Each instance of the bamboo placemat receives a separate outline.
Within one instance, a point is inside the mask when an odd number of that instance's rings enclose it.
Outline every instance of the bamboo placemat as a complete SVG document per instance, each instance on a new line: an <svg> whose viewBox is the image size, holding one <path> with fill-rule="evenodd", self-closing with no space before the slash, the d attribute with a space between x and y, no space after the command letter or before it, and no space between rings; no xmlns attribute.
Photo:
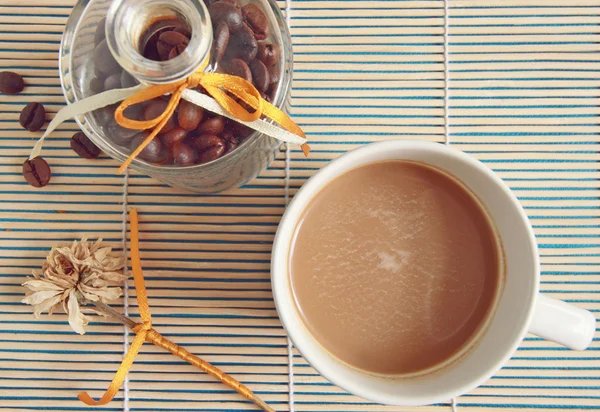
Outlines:
<svg viewBox="0 0 600 412"><path fill-rule="evenodd" d="M49 246L85 236L103 238L117 248L122 247L123 211L132 205L140 209L142 223L141 244L155 326L159 331L240 379L280 411L400 411L396 408L370 404L326 383L294 350L292 370L288 366L288 341L278 319L271 296L269 270L271 241L288 199L316 170L345 151L369 142L399 137L444 142L447 130L451 143L489 165L513 188L532 219L542 254L543 292L600 313L600 175L598 145L600 137L600 0L385 1L341 1L289 0L279 4L289 15L295 49L295 81L289 110L310 137L313 152L307 160L296 147L282 151L270 168L244 188L218 195L198 196L169 188L136 173L127 180L115 174L116 162L106 158L93 162L78 158L69 148L69 138L77 128L74 122L65 124L46 144L45 155L54 167L52 184L36 191L24 183L19 169L37 137L19 128L18 115L25 102L40 101L53 113L64 104L58 78L57 53L63 28L75 0L0 0L0 70L9 69L25 75L28 86L22 95L0 97L0 410L68 411L89 410L75 398L82 389L98 396L107 386L122 358L126 336L121 326L97 320L85 337L72 334L62 313L34 321L30 308L19 303L24 293L20 285L32 269L40 267ZM573 352L529 336L509 364L484 386L458 399L458 410L600 410L600 345L598 337L587 352ZM211 378L151 346L144 346L124 390L104 411L200 411L246 410L254 408ZM119 304L134 316L138 310L130 283L128 300ZM451 411L448 403L402 411Z"/></svg>

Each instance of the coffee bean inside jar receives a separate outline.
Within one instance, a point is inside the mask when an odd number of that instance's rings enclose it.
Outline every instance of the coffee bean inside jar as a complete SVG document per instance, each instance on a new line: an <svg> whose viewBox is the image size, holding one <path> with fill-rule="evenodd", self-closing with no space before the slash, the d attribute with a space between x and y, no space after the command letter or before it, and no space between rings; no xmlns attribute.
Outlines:
<svg viewBox="0 0 600 412"><path fill-rule="evenodd" d="M210 70L243 78L253 84L265 100L273 103L281 77L280 48L273 39L269 18L263 9L264 3L230 0L204 0L211 18L213 29ZM252 130L227 118L207 111L182 99L173 115L150 146L143 151L139 158L152 164L164 166L187 166L212 162L237 149L252 134ZM139 41L140 54L147 59L160 62L172 60L185 53L193 32L193 27L188 27L185 22L174 18L164 18L152 22L143 32ZM132 87L139 83L136 79L118 65L111 54L103 35L104 30L98 29L95 38L96 47L93 60L95 77L90 80L90 89L94 93L120 88ZM114 105L95 112L96 119L114 144L126 150L135 150L148 132L132 131L128 133L114 121ZM125 115L134 120L150 120L161 114L167 105L168 95L138 105L125 111Z"/></svg>

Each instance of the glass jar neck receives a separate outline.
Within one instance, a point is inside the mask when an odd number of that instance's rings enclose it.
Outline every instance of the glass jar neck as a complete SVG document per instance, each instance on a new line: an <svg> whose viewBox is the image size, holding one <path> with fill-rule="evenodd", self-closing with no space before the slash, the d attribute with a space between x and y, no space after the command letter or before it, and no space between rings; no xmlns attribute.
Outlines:
<svg viewBox="0 0 600 412"><path fill-rule="evenodd" d="M202 0L114 0L107 13L106 32L106 37L110 50L121 67L142 82L158 84L175 82L191 75L209 57L212 43L212 26L206 6ZM188 45L184 51L177 57L167 61L154 61L143 56L141 39L152 24L165 19L177 19L191 29L191 37Z"/></svg>

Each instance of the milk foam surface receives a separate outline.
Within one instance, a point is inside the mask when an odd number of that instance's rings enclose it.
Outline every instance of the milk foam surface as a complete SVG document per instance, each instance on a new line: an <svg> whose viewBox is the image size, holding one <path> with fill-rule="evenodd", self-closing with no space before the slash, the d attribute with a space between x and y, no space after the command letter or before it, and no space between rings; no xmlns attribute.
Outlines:
<svg viewBox="0 0 600 412"><path fill-rule="evenodd" d="M338 358L355 367L380 374L407 374L427 369L446 360L466 345L480 328L490 311L500 280L500 249L491 223L478 202L460 183L441 171L419 163L394 161L373 164L353 170L331 182L310 202L296 231L290 265L293 292L305 324L322 345Z"/></svg>

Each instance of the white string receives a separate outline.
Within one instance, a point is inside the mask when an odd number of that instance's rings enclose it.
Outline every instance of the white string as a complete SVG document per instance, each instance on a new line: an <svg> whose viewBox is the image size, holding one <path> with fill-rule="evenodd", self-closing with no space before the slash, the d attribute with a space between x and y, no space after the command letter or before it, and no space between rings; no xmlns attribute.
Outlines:
<svg viewBox="0 0 600 412"><path fill-rule="evenodd" d="M444 71L445 75L444 90L444 112L445 144L450 145L450 133L449 110L449 85L450 81L449 62L449 43L448 39L449 35L449 0L445 0L444 3Z"/></svg>
<svg viewBox="0 0 600 412"><path fill-rule="evenodd" d="M294 412L294 364L293 345L291 340L288 336L287 340L288 362L288 377L289 407L289 412ZM290 148L290 144L286 142L285 155L285 189L284 194L286 208L289 203L290 197L290 157L291 153ZM286 21L288 28L291 26L291 0L286 0Z"/></svg>
<svg viewBox="0 0 600 412"><path fill-rule="evenodd" d="M128 204L128 171L126 170L123 177L122 213L122 243L123 255L125 259L124 275L127 275L128 269L127 263L128 261L127 234L127 228L128 216L127 212ZM129 412L129 384L128 374L126 374L123 386L123 408L124 412ZM126 278L123 285L123 311L125 316L129 317L128 304L128 282ZM129 347L129 328L124 324L123 355L127 354Z"/></svg>
<svg viewBox="0 0 600 412"><path fill-rule="evenodd" d="M449 86L450 80L449 61L449 25L450 13L449 0L445 0L444 3L444 72L445 76L444 85L444 118L445 140L445 145L450 145L451 141L450 136L449 106ZM451 399L452 412L458 412L456 398Z"/></svg>

